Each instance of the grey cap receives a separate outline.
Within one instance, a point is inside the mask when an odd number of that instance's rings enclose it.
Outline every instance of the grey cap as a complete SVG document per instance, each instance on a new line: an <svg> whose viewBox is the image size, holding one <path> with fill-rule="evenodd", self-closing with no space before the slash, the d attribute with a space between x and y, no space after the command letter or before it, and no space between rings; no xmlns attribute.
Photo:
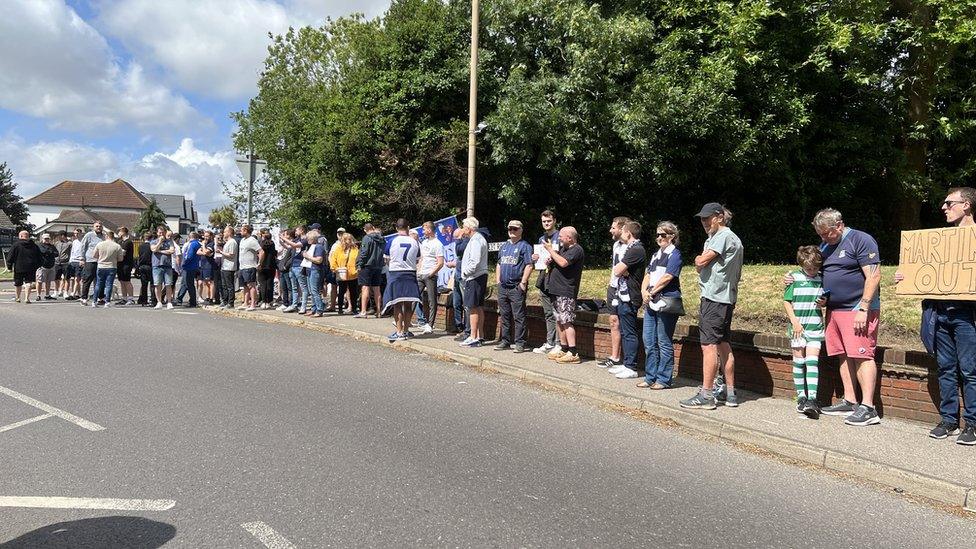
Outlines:
<svg viewBox="0 0 976 549"><path fill-rule="evenodd" d="M704 205L699 213L695 214L695 216L700 218L704 217L708 217L719 214L724 214L725 210L723 206L716 202L712 202Z"/></svg>

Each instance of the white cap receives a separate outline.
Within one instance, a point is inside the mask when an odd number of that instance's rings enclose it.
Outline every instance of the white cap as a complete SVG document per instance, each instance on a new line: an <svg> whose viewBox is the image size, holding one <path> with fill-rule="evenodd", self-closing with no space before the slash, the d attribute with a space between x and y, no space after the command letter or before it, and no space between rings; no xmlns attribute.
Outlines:
<svg viewBox="0 0 976 549"><path fill-rule="evenodd" d="M44 233L41 238L43 240L47 239L51 239L51 237L50 233Z"/></svg>

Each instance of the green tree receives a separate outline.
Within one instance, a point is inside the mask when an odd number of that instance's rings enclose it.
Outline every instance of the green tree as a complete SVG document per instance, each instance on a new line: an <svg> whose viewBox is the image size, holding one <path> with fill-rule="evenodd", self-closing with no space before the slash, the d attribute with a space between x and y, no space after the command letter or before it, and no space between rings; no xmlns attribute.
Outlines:
<svg viewBox="0 0 976 549"><path fill-rule="evenodd" d="M166 225L166 217L164 213L159 207L155 199L151 199L150 204L141 214L133 229L134 234L140 235L146 232L150 232L154 234L158 226L162 225Z"/></svg>
<svg viewBox="0 0 976 549"><path fill-rule="evenodd" d="M233 205L226 205L211 211L208 217L208 221L211 227L216 230L220 230L227 225L236 226L237 224L237 213Z"/></svg>
<svg viewBox="0 0 976 549"><path fill-rule="evenodd" d="M14 180L12 171L8 167L5 161L0 164L0 210L4 211L15 226L24 228L33 229L27 222L28 216L28 211L21 198L16 192L16 184Z"/></svg>

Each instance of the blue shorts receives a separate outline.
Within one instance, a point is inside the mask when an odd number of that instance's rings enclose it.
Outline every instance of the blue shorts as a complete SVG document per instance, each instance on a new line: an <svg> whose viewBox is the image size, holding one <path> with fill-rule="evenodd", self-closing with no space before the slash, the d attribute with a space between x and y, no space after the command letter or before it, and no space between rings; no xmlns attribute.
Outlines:
<svg viewBox="0 0 976 549"><path fill-rule="evenodd" d="M68 262L67 273L68 278L80 278L82 275L82 267L80 263L76 261L74 262Z"/></svg>
<svg viewBox="0 0 976 549"><path fill-rule="evenodd" d="M365 286L378 287L382 286L382 270L374 267L364 266L358 273L358 282L360 286Z"/></svg>
<svg viewBox="0 0 976 549"><path fill-rule="evenodd" d="M247 268L239 270L239 276L241 283L245 285L250 284L254 284L257 280L256 276L257 270L256 268Z"/></svg>
<svg viewBox="0 0 976 549"><path fill-rule="evenodd" d="M158 266L152 268L153 283L156 285L172 285L174 280L172 267L166 266Z"/></svg>

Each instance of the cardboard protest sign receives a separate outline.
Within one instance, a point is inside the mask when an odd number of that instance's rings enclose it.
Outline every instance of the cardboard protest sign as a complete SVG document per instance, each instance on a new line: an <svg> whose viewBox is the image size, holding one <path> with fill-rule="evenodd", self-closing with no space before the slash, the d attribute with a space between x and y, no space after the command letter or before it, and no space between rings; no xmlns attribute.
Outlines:
<svg viewBox="0 0 976 549"><path fill-rule="evenodd" d="M933 299L976 300L976 226L908 231L901 232L899 270L906 278L896 286L896 294Z"/></svg>

